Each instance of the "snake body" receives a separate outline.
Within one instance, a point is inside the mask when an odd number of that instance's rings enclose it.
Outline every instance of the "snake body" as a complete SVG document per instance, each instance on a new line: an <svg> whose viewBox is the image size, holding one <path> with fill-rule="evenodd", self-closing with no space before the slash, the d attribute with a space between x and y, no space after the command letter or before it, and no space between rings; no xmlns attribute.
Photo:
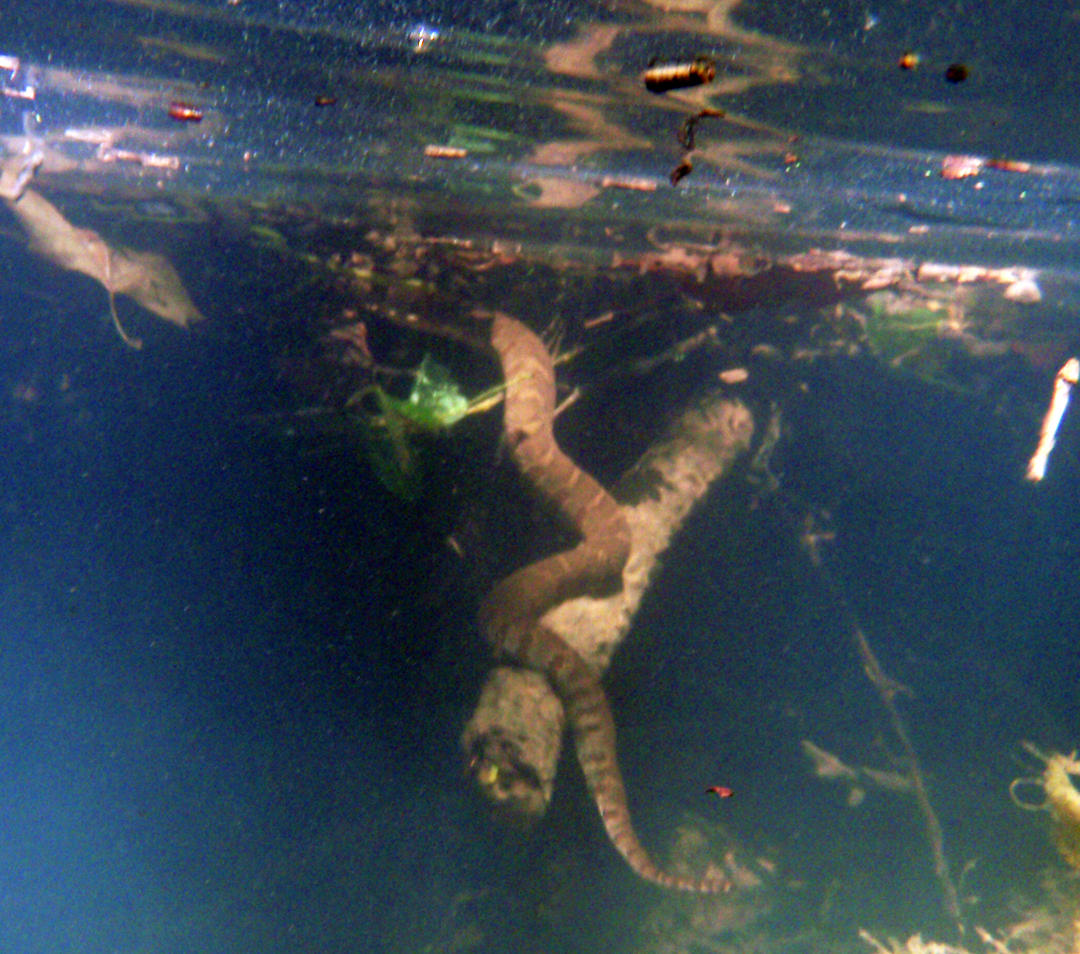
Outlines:
<svg viewBox="0 0 1080 954"><path fill-rule="evenodd" d="M578 762L611 842L638 876L667 888L698 892L716 892L727 887L721 880L693 880L674 876L658 868L641 844L631 821L625 789L616 756L616 726L598 675L572 647L540 621L545 612L566 600L583 595L602 595L618 590L630 551L630 528L617 502L596 480L582 470L558 447L553 429L556 392L553 360L543 342L521 322L502 314L495 315L489 340L500 362L506 383L504 433L515 463L529 485L577 531L581 541L572 548L537 561L515 571L498 582L480 603L479 626L499 657L544 674L562 702L573 733Z"/></svg>

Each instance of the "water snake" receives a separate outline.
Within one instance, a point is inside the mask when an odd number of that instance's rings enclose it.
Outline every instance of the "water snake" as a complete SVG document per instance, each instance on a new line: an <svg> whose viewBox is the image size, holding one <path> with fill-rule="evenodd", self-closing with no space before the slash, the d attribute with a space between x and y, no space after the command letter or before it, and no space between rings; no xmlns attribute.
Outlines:
<svg viewBox="0 0 1080 954"><path fill-rule="evenodd" d="M657 866L640 843L631 821L617 756L615 722L598 676L573 648L540 621L545 612L564 601L582 595L601 595L619 588L630 551L630 528L616 500L594 479L582 470L558 447L553 430L556 391L554 366L549 352L539 337L518 320L497 312L491 325L489 341L501 364L506 386L503 431L513 460L531 488L575 530L581 539L574 547L526 565L497 582L482 601L479 610L480 629L499 657L544 674L561 700L572 729L578 760L611 842L638 875L661 886L688 891L713 892L727 888L723 879L692 880L669 874Z"/></svg>

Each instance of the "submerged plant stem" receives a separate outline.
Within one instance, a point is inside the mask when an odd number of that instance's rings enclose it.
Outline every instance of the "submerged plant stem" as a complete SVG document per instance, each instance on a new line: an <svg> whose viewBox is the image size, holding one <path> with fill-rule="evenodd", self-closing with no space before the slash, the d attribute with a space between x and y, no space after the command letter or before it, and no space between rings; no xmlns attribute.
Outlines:
<svg viewBox="0 0 1080 954"><path fill-rule="evenodd" d="M957 890L951 878L945 852L941 825L930 801L920 763L905 722L896 702L896 695L910 690L885 672L873 651L868 638L863 630L840 585L835 579L815 546L808 550L812 564L819 574L832 598L842 611L845 625L850 632L865 673L876 691L887 714L894 733L904 753L905 771L922 820L925 834L931 851L934 873L942 892L944 908L961 936L964 930Z"/></svg>

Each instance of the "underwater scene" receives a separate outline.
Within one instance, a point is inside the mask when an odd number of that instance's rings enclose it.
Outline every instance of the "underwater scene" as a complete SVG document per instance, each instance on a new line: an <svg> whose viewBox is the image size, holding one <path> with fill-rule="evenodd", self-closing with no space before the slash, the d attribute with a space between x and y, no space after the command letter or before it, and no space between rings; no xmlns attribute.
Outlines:
<svg viewBox="0 0 1080 954"><path fill-rule="evenodd" d="M1080 6L896 0L475 0L6 0L0 33L0 951L25 954L1080 954L1080 415L1070 404L1080 377L1080 151L1074 129L1080 74Z"/></svg>

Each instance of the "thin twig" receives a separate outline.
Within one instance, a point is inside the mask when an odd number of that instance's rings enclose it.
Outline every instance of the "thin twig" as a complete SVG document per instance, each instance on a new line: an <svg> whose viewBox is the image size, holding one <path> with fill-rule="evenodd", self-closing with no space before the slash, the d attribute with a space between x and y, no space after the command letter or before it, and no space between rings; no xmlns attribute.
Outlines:
<svg viewBox="0 0 1080 954"><path fill-rule="evenodd" d="M905 722L896 703L896 697L904 693L912 695L909 689L884 671L840 585L834 578L820 552L819 541L832 539L831 534L814 533L813 519L808 517L804 525L803 540L807 547L810 560L842 614L852 637L865 673L878 695L888 715L892 729L902 748L913 795L923 822L924 830L932 855L934 873L942 892L945 910L962 936L964 932L958 894L950 875L944 848L941 825L929 799L924 776Z"/></svg>
<svg viewBox="0 0 1080 954"><path fill-rule="evenodd" d="M575 387L568 396L562 400L556 408L553 415L553 419L557 419L562 413L578 401L582 393L581 387Z"/></svg>
<svg viewBox="0 0 1080 954"><path fill-rule="evenodd" d="M894 732L903 750L914 797L923 821L925 833L932 853L934 872L941 888L947 913L953 919L960 934L964 933L957 890L952 882L944 850L942 828L929 798L920 764L905 723L895 701L898 691L903 686L885 674L872 650L864 631L855 623L852 628L852 634L867 675L874 686L888 715Z"/></svg>

